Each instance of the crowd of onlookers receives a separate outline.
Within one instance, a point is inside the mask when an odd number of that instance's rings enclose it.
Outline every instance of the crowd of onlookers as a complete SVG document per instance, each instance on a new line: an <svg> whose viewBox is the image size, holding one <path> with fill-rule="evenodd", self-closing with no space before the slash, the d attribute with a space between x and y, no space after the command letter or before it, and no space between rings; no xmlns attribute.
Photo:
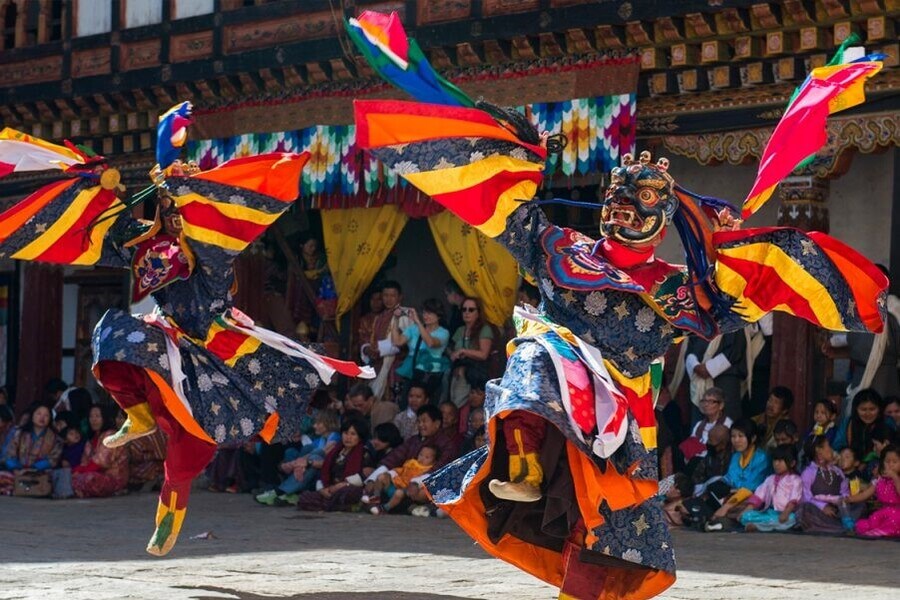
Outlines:
<svg viewBox="0 0 900 600"><path fill-rule="evenodd" d="M108 497L142 489L158 488L162 481L165 440L161 432L146 436L124 447L110 449L103 445L102 440L113 433L124 423L125 415L113 404L96 403L90 392L84 388L70 387L60 380L51 380L46 386L44 399L28 407L16 420L5 389L0 388L0 495L51 496L57 498L80 497Z"/></svg>
<svg viewBox="0 0 900 600"><path fill-rule="evenodd" d="M860 390L842 411L832 400L822 399L815 402L812 427L803 432L789 417L794 400L791 390L780 386L772 388L763 413L750 418L741 417L734 421L725 415L726 397L720 388L709 388L699 401L701 417L684 437L677 434L679 419L677 404L669 399L665 387L657 410L660 423L661 494L667 519L672 526L691 526L705 532L742 528L747 531L797 530L810 533L835 534L849 532L868 537L900 537L900 452L897 433L900 428L900 397L883 398L872 388Z"/></svg>

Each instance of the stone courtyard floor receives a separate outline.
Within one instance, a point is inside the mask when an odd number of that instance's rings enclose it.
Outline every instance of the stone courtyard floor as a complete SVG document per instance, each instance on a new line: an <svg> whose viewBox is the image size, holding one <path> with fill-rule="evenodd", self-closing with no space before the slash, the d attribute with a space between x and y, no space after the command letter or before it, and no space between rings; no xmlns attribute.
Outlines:
<svg viewBox="0 0 900 600"><path fill-rule="evenodd" d="M44 500L0 497L0 599L156 599L165 600L225 598L249 600L471 600L480 599L551 600L557 596L549 586L484 553L449 520L358 514L314 514L257 505L249 495L194 493L180 541L168 558L155 558L142 551L151 532L156 496L144 494L99 500ZM680 579L662 598L671 600L756 599L788 600L897 599L900 586L900 543L780 534L703 534L678 530L675 534ZM205 532L213 532L209 539L189 539Z"/></svg>

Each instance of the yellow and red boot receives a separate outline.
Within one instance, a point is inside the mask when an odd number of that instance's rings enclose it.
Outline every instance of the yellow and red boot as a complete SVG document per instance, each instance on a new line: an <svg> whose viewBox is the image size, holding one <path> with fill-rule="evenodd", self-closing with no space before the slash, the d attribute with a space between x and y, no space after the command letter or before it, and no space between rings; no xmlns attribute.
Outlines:
<svg viewBox="0 0 900 600"><path fill-rule="evenodd" d="M103 441L104 446L110 448L114 448L122 446L135 439L149 435L155 432L157 428L156 422L151 410L148 402L143 402L124 409L127 416L126 420L120 429L116 433L105 438Z"/></svg>
<svg viewBox="0 0 900 600"><path fill-rule="evenodd" d="M156 516L156 528L147 546L146 551L151 554L158 556L164 556L174 547L181 529L186 514L187 500L189 495L190 481L186 485L176 486L165 483L159 499Z"/></svg>
<svg viewBox="0 0 900 600"><path fill-rule="evenodd" d="M540 486L543 480L543 471L536 451L526 449L522 428L516 428L512 430L516 448L516 454L510 453L509 461L509 481L492 480L489 484L489 489L497 498L519 502L535 502L541 498Z"/></svg>

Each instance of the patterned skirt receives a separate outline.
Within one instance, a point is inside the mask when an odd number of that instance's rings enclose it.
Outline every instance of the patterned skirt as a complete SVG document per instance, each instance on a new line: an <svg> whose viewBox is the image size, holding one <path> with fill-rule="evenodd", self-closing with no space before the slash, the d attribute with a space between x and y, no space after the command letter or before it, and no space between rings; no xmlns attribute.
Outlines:
<svg viewBox="0 0 900 600"><path fill-rule="evenodd" d="M425 483L436 504L440 506L487 551L566 591L572 570L588 571L590 593L606 597L650 598L674 583L675 563L673 545L656 492L657 466L655 450L645 450L637 424L629 413L629 429L624 443L606 461L591 453L590 436L577 435L563 407L559 381L549 352L537 342L520 340L501 379L488 382L485 409L488 419L488 444L464 456L428 477ZM531 503L515 503L496 499L487 488L490 479L507 479L508 454L503 439L502 418L512 411L526 411L544 419L550 425L539 455L544 473L541 501ZM576 560L564 550L573 537L573 531L583 531Z"/></svg>
<svg viewBox="0 0 900 600"><path fill-rule="evenodd" d="M220 329L201 342L181 335L176 343L180 365L173 371L167 347L167 336L160 327L120 310L107 311L96 327L92 344L95 364L104 361L124 362L156 373L171 385L180 379L182 395L192 417L207 435L217 444L244 441L260 431L273 413L279 413L278 426L272 442L300 438L299 426L305 413L311 392L320 386L322 381L316 369L303 359L288 356L240 331Z"/></svg>

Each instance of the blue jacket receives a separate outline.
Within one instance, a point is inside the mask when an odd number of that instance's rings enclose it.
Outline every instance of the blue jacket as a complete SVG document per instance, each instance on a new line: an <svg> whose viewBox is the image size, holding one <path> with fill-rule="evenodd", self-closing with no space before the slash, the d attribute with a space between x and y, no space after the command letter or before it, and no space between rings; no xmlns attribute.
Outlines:
<svg viewBox="0 0 900 600"><path fill-rule="evenodd" d="M760 485L771 472L770 462L765 451L759 448L755 448L750 460L746 467L742 468L740 464L741 453L735 452L732 457L729 467L724 479L733 489L746 488L752 492Z"/></svg>

